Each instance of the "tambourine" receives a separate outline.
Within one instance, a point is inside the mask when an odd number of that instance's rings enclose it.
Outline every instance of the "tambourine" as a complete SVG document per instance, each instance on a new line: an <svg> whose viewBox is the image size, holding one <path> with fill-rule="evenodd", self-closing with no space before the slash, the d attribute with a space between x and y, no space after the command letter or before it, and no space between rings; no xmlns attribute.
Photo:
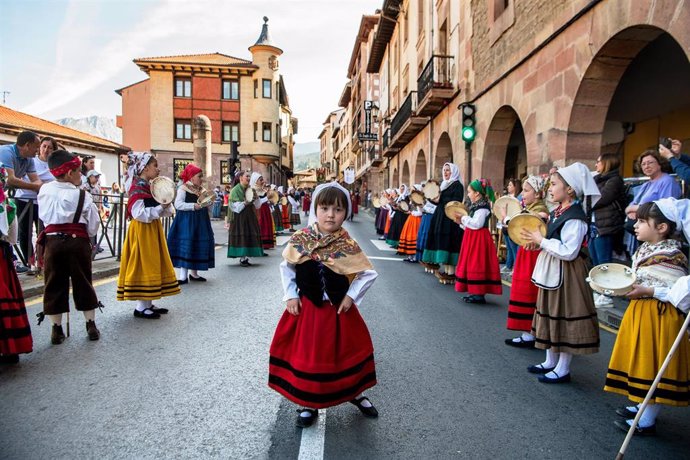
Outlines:
<svg viewBox="0 0 690 460"><path fill-rule="evenodd" d="M278 202L280 197L279 197L278 193L272 190L268 192L267 193L267 197L270 203L274 205L276 205Z"/></svg>
<svg viewBox="0 0 690 460"><path fill-rule="evenodd" d="M505 216L510 219L516 215L521 213L522 207L519 201L515 197L506 195L497 199L493 205L493 213L497 219L502 220L503 216L499 213L499 209L505 211Z"/></svg>
<svg viewBox="0 0 690 460"><path fill-rule="evenodd" d="M402 201L398 203L398 208L404 212L408 212L409 210L409 205L406 201Z"/></svg>
<svg viewBox="0 0 690 460"><path fill-rule="evenodd" d="M214 203L216 196L214 192L213 191L203 190L200 194L198 198L197 203L198 204L202 207L206 207L210 206Z"/></svg>
<svg viewBox="0 0 690 460"><path fill-rule="evenodd" d="M372 199L372 206L373 204L374 208L378 208L377 209L381 207L381 203L380 202L379 197L375 197L373 198Z"/></svg>
<svg viewBox="0 0 690 460"><path fill-rule="evenodd" d="M450 201L445 205L444 210L445 215L454 222L460 217L468 215L468 212L466 208L461 202L457 201Z"/></svg>
<svg viewBox="0 0 690 460"><path fill-rule="evenodd" d="M410 201L415 204L419 205L423 205L425 200L425 197L423 193L417 190L415 190L411 192L410 197Z"/></svg>
<svg viewBox="0 0 690 460"><path fill-rule="evenodd" d="M253 188L249 187L245 190L245 201L248 202L253 202L256 198L256 192Z"/></svg>
<svg viewBox="0 0 690 460"><path fill-rule="evenodd" d="M633 290L633 285L636 281L636 276L633 270L629 267L621 264L608 263L599 265L591 269L586 280L594 291L607 296L622 296Z"/></svg>
<svg viewBox="0 0 690 460"><path fill-rule="evenodd" d="M389 204L389 200L387 197L383 196L379 198L379 202L381 206L385 206Z"/></svg>
<svg viewBox="0 0 690 460"><path fill-rule="evenodd" d="M172 203L174 201L176 194L176 188L174 182L170 178L163 176L159 176L151 180L150 184L151 194L154 199L160 204L165 205Z"/></svg>
<svg viewBox="0 0 690 460"><path fill-rule="evenodd" d="M434 181L430 180L424 185L423 189L423 193L425 198L433 201L437 201L440 196L440 187L438 183Z"/></svg>
<svg viewBox="0 0 690 460"><path fill-rule="evenodd" d="M521 236L522 230L528 230L529 232L533 232L539 230L543 237L546 235L546 225L542 219L536 214L524 213L515 216L511 219L508 225L508 234L511 240L520 246L524 246L531 242L526 240Z"/></svg>

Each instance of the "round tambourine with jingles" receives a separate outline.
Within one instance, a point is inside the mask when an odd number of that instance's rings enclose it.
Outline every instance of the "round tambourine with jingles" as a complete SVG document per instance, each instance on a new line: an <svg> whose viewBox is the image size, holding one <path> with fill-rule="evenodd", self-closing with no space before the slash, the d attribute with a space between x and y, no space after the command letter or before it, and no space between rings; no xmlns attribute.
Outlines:
<svg viewBox="0 0 690 460"><path fill-rule="evenodd" d="M636 281L636 276L634 272L630 267L621 264L609 263L598 265L591 269L586 280L594 291L607 296L622 296L633 290L633 285Z"/></svg>
<svg viewBox="0 0 690 460"><path fill-rule="evenodd" d="M374 197L372 200L372 206L373 204L374 208L378 208L377 209L381 207L381 203L380 202L379 197Z"/></svg>
<svg viewBox="0 0 690 460"><path fill-rule="evenodd" d="M415 204L419 205L423 205L425 200L425 197L423 193L417 190L415 190L411 192L410 197L410 201Z"/></svg>
<svg viewBox="0 0 690 460"><path fill-rule="evenodd" d="M174 201L176 194L176 188L174 182L170 178L163 176L158 176L150 181L151 196L160 204L165 205L172 203Z"/></svg>
<svg viewBox="0 0 690 460"><path fill-rule="evenodd" d="M450 219L455 222L457 218L468 215L468 212L466 208L461 202L457 201L450 201L445 205L444 210L446 216Z"/></svg>
<svg viewBox="0 0 690 460"><path fill-rule="evenodd" d="M206 207L211 206L214 202L216 197L215 192L203 189L198 198L197 203L202 207Z"/></svg>
<svg viewBox="0 0 690 460"><path fill-rule="evenodd" d="M385 206L389 204L389 200L387 197L383 196L379 198L379 203L381 206Z"/></svg>
<svg viewBox="0 0 690 460"><path fill-rule="evenodd" d="M539 230L543 237L544 235L545 237L547 228L545 223L537 214L523 213L515 216L511 219L508 225L508 234L511 240L520 246L524 246L530 243L522 238L522 230L528 230L529 232L533 232Z"/></svg>
<svg viewBox="0 0 690 460"><path fill-rule="evenodd" d="M519 200L512 196L507 195L497 199L493 205L492 211L498 220L503 220L500 212L501 210L505 211L505 216L510 219L518 214L522 211L522 207Z"/></svg>
<svg viewBox="0 0 690 460"><path fill-rule="evenodd" d="M398 204L399 209L404 212L408 212L409 210L409 204L405 201L400 201Z"/></svg>
<svg viewBox="0 0 690 460"><path fill-rule="evenodd" d="M256 192L252 187L248 187L245 191L245 201L249 203L254 201L256 198Z"/></svg>
<svg viewBox="0 0 690 460"><path fill-rule="evenodd" d="M280 198L277 192L276 192L272 190L267 192L267 197L269 201L272 205L276 205L278 202Z"/></svg>
<svg viewBox="0 0 690 460"><path fill-rule="evenodd" d="M438 183L434 181L430 180L424 185L423 189L423 193L425 198L433 201L437 201L440 196L440 187Z"/></svg>

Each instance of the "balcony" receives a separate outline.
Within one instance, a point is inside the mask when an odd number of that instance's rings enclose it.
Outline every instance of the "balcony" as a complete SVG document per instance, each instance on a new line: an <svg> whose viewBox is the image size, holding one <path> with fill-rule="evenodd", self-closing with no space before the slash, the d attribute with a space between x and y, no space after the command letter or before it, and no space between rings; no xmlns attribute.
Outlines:
<svg viewBox="0 0 690 460"><path fill-rule="evenodd" d="M382 144L383 152L386 157L391 157L395 155L401 148L395 148L391 146L391 129L389 128L383 133Z"/></svg>
<svg viewBox="0 0 690 460"><path fill-rule="evenodd" d="M392 121L390 129L390 143L389 150L383 153L387 156L392 156L391 153L395 153L410 142L424 127L427 123L427 118L419 116L417 112L418 95L416 91L412 91L405 99ZM395 152L392 151L397 148Z"/></svg>
<svg viewBox="0 0 690 460"><path fill-rule="evenodd" d="M380 154L378 142L369 147L367 152L369 160L372 166L378 166L383 163L383 159Z"/></svg>
<svg viewBox="0 0 690 460"><path fill-rule="evenodd" d="M451 56L434 55L427 64L417 82L417 114L421 116L434 116L446 106L455 93L452 77L453 57Z"/></svg>

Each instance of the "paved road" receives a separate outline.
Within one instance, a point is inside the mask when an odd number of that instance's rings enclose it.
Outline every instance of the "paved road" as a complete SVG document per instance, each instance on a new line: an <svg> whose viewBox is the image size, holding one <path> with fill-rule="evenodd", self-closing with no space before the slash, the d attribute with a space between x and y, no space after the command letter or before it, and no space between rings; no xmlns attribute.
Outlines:
<svg viewBox="0 0 690 460"><path fill-rule="evenodd" d="M106 281L96 289L108 308L98 318L103 340L93 343L87 342L81 319L73 315L73 336L61 346L49 346L49 326L34 327L35 352L23 359L19 367L0 370L0 458L297 458L301 446L322 445L324 458L548 458L569 459L614 458L624 435L613 426L614 411L625 399L602 391L607 362L615 336L602 330L602 351L596 355L574 358L571 384L551 386L539 383L525 368L542 360L543 352L512 349L504 345L507 294L486 306L464 305L450 286L443 286L419 267L403 263L392 252L377 250L371 218L363 216L348 226L381 275L360 309L370 328L375 345L379 385L367 392L382 414L376 421L361 417L354 406L344 405L326 410L324 441L317 426L305 434L294 426L295 406L266 388L267 354L273 330L281 313L278 250L245 269L224 257L224 247L217 252L218 267L209 273L209 283L184 286L182 295L157 302L172 312L159 321L141 321L131 317L132 304L115 302L115 283ZM634 440L625 458L689 458L690 410L665 408L658 421L659 437ZM31 314L41 307L37 303L29 308Z"/></svg>

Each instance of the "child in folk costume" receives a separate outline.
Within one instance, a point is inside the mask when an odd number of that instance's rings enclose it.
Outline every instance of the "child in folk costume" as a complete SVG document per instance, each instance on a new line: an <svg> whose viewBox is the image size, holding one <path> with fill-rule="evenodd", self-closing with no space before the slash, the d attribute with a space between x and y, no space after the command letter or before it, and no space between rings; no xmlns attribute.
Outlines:
<svg viewBox="0 0 690 460"><path fill-rule="evenodd" d="M117 301L136 300L137 304L133 314L136 318L157 319L163 314L167 314L169 309L153 306L152 301L167 296L179 294L180 290L160 220L161 218L172 216L173 207L169 204L165 205L159 204L151 194L150 181L160 174L156 158L150 152L131 152L128 167L128 178L125 184L128 194L127 216L131 221L128 228L123 246L117 291Z"/></svg>
<svg viewBox="0 0 690 460"><path fill-rule="evenodd" d="M283 230L281 206L278 201L275 205L271 204L271 212L273 220L274 226L274 239L277 234L282 234ZM277 193L275 184L271 184L269 188Z"/></svg>
<svg viewBox="0 0 690 460"><path fill-rule="evenodd" d="M538 380L543 383L562 383L571 381L570 364L573 355L591 354L599 351L599 327L591 289L587 284L588 264L582 249L588 228L586 211L598 201L600 193L587 167L581 163L575 163L551 175L550 195L559 205L550 215L546 238L538 231L530 232L522 229L522 236L528 243L536 243L541 249L532 278L533 282L539 286L537 306L532 325L532 333L535 337L535 347L546 350L545 362L527 367L530 373L540 374Z"/></svg>
<svg viewBox="0 0 690 460"><path fill-rule="evenodd" d="M239 183L231 191L229 203L229 215L231 219L227 257L232 258L240 257L240 265L244 267L252 266L248 257L264 256L261 241L261 233L256 210L262 206L259 197L255 196L252 202L246 202L246 192L249 187L251 178L249 170L239 173Z"/></svg>
<svg viewBox="0 0 690 460"><path fill-rule="evenodd" d="M379 239L385 239L384 234L386 224L388 216L388 210L386 206L379 205L379 208L374 208L377 210L376 215L375 228L376 226L376 233L379 235ZM382 191L381 197L386 197L387 193Z"/></svg>
<svg viewBox="0 0 690 460"><path fill-rule="evenodd" d="M410 211L401 233L397 254L407 256L403 261L415 263L417 261L415 257L417 248L417 238L422 217L422 209L416 205L410 205L414 208ZM415 183L414 189L421 192L421 185Z"/></svg>
<svg viewBox="0 0 690 460"><path fill-rule="evenodd" d="M634 255L632 267L636 275L636 284L628 296L633 299L625 312L612 353L606 378L605 390L627 396L633 403L642 403L684 322L684 315L672 305L653 298L659 290L670 290L676 281L687 274L687 260L678 241L670 238L688 216L688 200L678 200L668 198L643 204L637 209L637 221L634 226L637 239L643 242ZM655 392L636 427L636 434L656 434L655 420L663 404L674 406L688 406L690 401L690 343L686 337L680 343ZM619 408L616 412L628 420L614 422L617 426L627 432L639 409L639 405ZM690 228L684 228L686 235L690 233Z"/></svg>
<svg viewBox="0 0 690 460"><path fill-rule="evenodd" d="M290 223L293 229L297 226L301 224L300 213L300 206L299 200L295 198L295 190L292 186L288 190L288 197L287 195L289 206L288 204L290 215Z"/></svg>
<svg viewBox="0 0 690 460"><path fill-rule="evenodd" d="M534 348L534 336L530 333L537 300L538 288L531 280L533 272L540 249L533 245L518 247L512 279L512 283L508 307L507 330L523 331L520 336L512 339L506 339L505 344L520 348ZM522 203L525 211L537 215L545 221L549 219L549 211L543 201L544 179L538 176L530 176L522 183ZM504 221L505 226L508 222L508 217Z"/></svg>
<svg viewBox="0 0 690 460"><path fill-rule="evenodd" d="M57 150L48 157L48 165L56 180L43 186L38 194L39 218L46 224L37 241L39 262L43 261L45 280L43 307L43 315L47 315L52 322L51 344L61 344L65 338L62 328L62 314L69 312L69 289L71 280L73 291L73 297L76 309L83 312L86 322L86 328L89 339L95 341L101 336L95 322L95 310L101 306L92 284L92 246L90 238L96 234L100 221L97 209L89 193L79 189L81 185L80 158L64 150Z"/></svg>
<svg viewBox="0 0 690 460"><path fill-rule="evenodd" d="M469 214L458 219L458 223L464 227L463 243L461 247L455 274L456 278L455 291L460 292L467 292L471 295L462 297L464 302L482 304L486 303L485 294L502 295L502 285L496 247L488 228L491 211L490 202L495 201L494 191L487 179L478 179L471 182L468 187L468 196L471 202Z"/></svg>
<svg viewBox="0 0 690 460"><path fill-rule="evenodd" d="M276 233L271 208L267 195L264 192L264 195L259 197L260 207L258 213L258 217L260 229L260 234L262 246L263 249L274 249L276 242ZM259 173L253 172L250 181L250 187L263 191L265 183L263 178Z"/></svg>
<svg viewBox="0 0 690 460"><path fill-rule="evenodd" d="M409 213L405 211L401 205L403 202L407 204L409 209L409 191L406 184L402 184L399 190L399 194L395 201L393 208L394 211L391 217L391 221L386 238L386 243L393 248L398 249L400 237L403 228L407 220Z"/></svg>
<svg viewBox="0 0 690 460"><path fill-rule="evenodd" d="M26 312L23 293L13 262L13 252L12 245L17 243L18 228L15 204L10 202L5 190L7 174L4 168L0 167L0 266L0 296L3 300L0 304L0 364L15 364L19 362L19 354L31 353L33 344L29 322Z"/></svg>
<svg viewBox="0 0 690 460"><path fill-rule="evenodd" d="M357 308L378 275L359 246L341 226L351 211L350 196L346 189L334 182L319 185L314 192L308 225L293 235L283 253L284 260L280 266L287 307L278 324L270 349L269 386L290 400L305 407L299 411L297 425L303 427L312 425L318 414L317 409L334 406L348 401L357 406L365 416L378 417L378 412L368 399L358 395L376 384L376 376L372 342L366 325Z"/></svg>
<svg viewBox="0 0 690 460"><path fill-rule="evenodd" d="M277 190L281 199L280 205L281 213L282 226L285 231L292 231L290 217L289 201L284 192L283 186L279 186ZM282 202L282 197L285 197L286 202L284 205Z"/></svg>
<svg viewBox="0 0 690 460"><path fill-rule="evenodd" d="M215 241L208 210L197 202L203 192L202 183L202 169L190 162L180 174L181 183L176 194L174 205L177 213L168 233L167 243L173 265L179 269L177 278L180 285L185 284L189 281L198 282L203 282L207 280L198 274L198 270L208 270L215 267Z"/></svg>

